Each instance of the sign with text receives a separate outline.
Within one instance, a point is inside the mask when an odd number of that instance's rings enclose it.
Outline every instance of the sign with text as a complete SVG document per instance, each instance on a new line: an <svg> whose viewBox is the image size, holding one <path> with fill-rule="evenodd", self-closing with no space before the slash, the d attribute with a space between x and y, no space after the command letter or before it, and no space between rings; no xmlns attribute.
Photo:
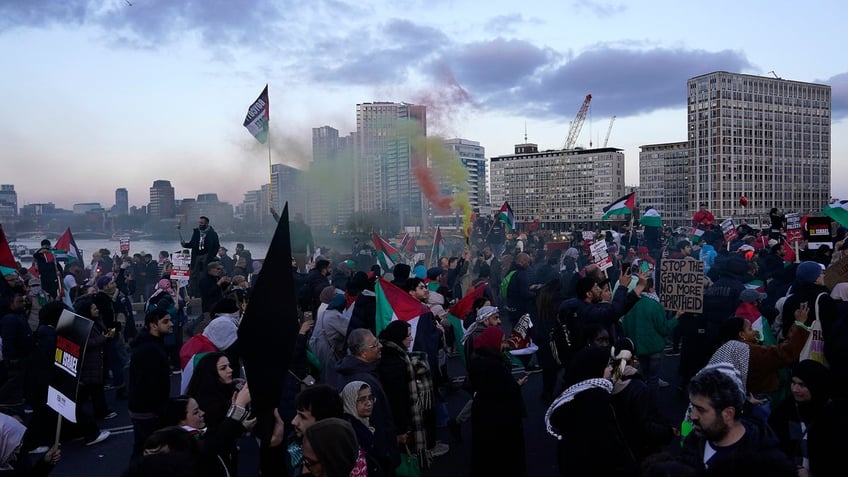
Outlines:
<svg viewBox="0 0 848 477"><path fill-rule="evenodd" d="M848 256L845 256L838 262L828 267L824 273L824 282L828 289L832 289L837 283L844 282L848 282Z"/></svg>
<svg viewBox="0 0 848 477"><path fill-rule="evenodd" d="M800 242L803 238L803 232L800 213L785 213L786 229L786 237L788 242L793 243Z"/></svg>
<svg viewBox="0 0 848 477"><path fill-rule="evenodd" d="M660 262L659 276L660 290L658 290L661 303L667 310L694 313L701 313L703 309L703 300L705 284L704 267L704 262L699 260L683 259L665 259Z"/></svg>
<svg viewBox="0 0 848 477"><path fill-rule="evenodd" d="M806 227L805 238L808 242L808 248L813 251L823 245L832 245L831 228L830 229L831 217L809 216L806 219Z"/></svg>
<svg viewBox="0 0 848 477"><path fill-rule="evenodd" d="M62 314L56 327L57 340L51 377L48 392L47 404L58 413L70 421L76 423L77 395L79 384L79 376L88 341L89 335L94 322L66 310Z"/></svg>
<svg viewBox="0 0 848 477"><path fill-rule="evenodd" d="M184 249L173 253L171 258L172 260L172 265L170 277L173 280L187 279L190 277L190 273L191 251L188 249Z"/></svg>
<svg viewBox="0 0 848 477"><path fill-rule="evenodd" d="M720 226L726 243L729 243L739 237L735 227L734 222L732 218L729 218L721 222Z"/></svg>
<svg viewBox="0 0 848 477"><path fill-rule="evenodd" d="M596 263L602 271L612 267L612 261L608 254L607 245L605 241L601 240L591 244L590 249L595 265Z"/></svg>
<svg viewBox="0 0 848 477"><path fill-rule="evenodd" d="M128 237L121 237L119 241L119 247L120 252L129 252L130 248L130 238Z"/></svg>

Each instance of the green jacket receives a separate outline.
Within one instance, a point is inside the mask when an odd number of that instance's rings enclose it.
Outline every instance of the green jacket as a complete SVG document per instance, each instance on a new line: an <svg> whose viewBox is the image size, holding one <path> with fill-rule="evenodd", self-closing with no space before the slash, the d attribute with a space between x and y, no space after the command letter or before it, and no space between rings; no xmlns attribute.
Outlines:
<svg viewBox="0 0 848 477"><path fill-rule="evenodd" d="M674 317L667 319L667 314L663 306L654 299L647 297L642 297L622 319L622 325L625 336L634 341L637 355L648 355L662 352L665 346L666 338L678 324L678 319Z"/></svg>

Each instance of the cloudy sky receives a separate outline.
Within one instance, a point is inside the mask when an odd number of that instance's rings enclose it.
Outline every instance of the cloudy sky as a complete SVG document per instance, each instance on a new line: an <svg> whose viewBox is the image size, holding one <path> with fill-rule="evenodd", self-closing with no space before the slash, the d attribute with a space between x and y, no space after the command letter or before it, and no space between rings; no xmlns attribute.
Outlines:
<svg viewBox="0 0 848 477"><path fill-rule="evenodd" d="M429 105L429 133L480 141L489 156L509 154L525 135L544 149L562 148L573 118L588 92L594 100L577 145L602 144L612 115L617 115L608 145L626 150L628 184L637 184L639 145L686 140L686 79L715 69L828 84L833 87L833 170L835 179L848 173L848 64L844 60L846 4L837 0L814 1L801 7L795 2L717 0L704 4L666 0L615 2L584 0L517 1L427 0L357 1L341 0L1 0L0 5L0 62L3 66L0 117L1 182L15 184L20 204L51 201L68 209L76 202L100 201L106 208L114 204L114 188L127 187L132 205L146 205L150 185L157 179L171 179L179 199L215 190L223 200L240 203L246 190L258 188L268 177L268 152L241 126L247 109L267 82L270 88L273 161L306 168L311 155L311 128L330 124L345 135L355 128L355 103L374 101L406 101ZM834 180L833 195L848 199L848 182Z"/></svg>

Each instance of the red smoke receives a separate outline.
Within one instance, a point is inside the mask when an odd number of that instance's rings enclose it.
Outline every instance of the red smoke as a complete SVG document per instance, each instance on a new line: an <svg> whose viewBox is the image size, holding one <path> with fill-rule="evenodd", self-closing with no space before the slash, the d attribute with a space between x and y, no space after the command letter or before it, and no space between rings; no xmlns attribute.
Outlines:
<svg viewBox="0 0 848 477"><path fill-rule="evenodd" d="M453 200L452 196L443 196L440 191L437 183L430 169L423 166L417 166L413 168L413 172L425 196L434 206L440 213L445 213L450 211Z"/></svg>

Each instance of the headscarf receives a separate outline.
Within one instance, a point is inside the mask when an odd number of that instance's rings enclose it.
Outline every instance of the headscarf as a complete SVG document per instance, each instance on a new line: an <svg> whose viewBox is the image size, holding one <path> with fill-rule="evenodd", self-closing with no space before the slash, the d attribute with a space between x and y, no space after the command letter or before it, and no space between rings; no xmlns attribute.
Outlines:
<svg viewBox="0 0 848 477"><path fill-rule="evenodd" d="M345 477L349 475L355 464L359 451L354 431L350 423L342 419L336 418L326 418L315 423L305 431L305 436L328 477Z"/></svg>
<svg viewBox="0 0 848 477"><path fill-rule="evenodd" d="M162 277L159 281L153 294L149 298L146 304L146 308L149 308L150 305L158 302L158 299L154 300L157 296L161 294L166 293L172 297L176 302L176 293L173 289L171 285L171 280Z"/></svg>
<svg viewBox="0 0 848 477"><path fill-rule="evenodd" d="M15 451L22 442L26 427L14 418L6 414L0 413L0 471L5 470L12 470L11 462L16 461Z"/></svg>
<svg viewBox="0 0 848 477"><path fill-rule="evenodd" d="M479 335L474 340L474 349L489 348L500 351L504 336L504 332L497 326L489 326Z"/></svg>
<svg viewBox="0 0 848 477"><path fill-rule="evenodd" d="M810 392L811 400L808 402L797 402L799 414L806 423L815 418L829 401L831 392L831 377L828 368L821 363L817 361L807 359L799 362L793 370L792 376L801 379Z"/></svg>
<svg viewBox="0 0 848 477"><path fill-rule="evenodd" d="M748 344L737 340L729 340L717 349L709 361L710 365L721 363L729 363L739 373L741 381L741 388L747 395L747 389L746 385L749 366L750 348Z"/></svg>
<svg viewBox="0 0 848 477"><path fill-rule="evenodd" d="M364 389L370 389L369 385L363 381L352 381L344 386L340 394L343 404L344 412L355 418L361 422L374 434L375 430L370 424L370 417L363 417L358 414L356 406L359 392Z"/></svg>
<svg viewBox="0 0 848 477"><path fill-rule="evenodd" d="M391 342L403 349L403 341L407 338L410 327L409 323L401 320L392 321L380 332L378 337L382 340Z"/></svg>
<svg viewBox="0 0 848 477"><path fill-rule="evenodd" d="M611 393L613 389L613 383L608 379L603 378L604 371L609 363L609 353L606 348L591 347L582 349L575 354L570 364L566 375L572 378L566 383L568 387L561 395L557 397L545 413L545 426L548 433L561 441L562 437L552 425L550 419L555 410L559 407L571 401L579 394L584 391L595 388L604 389L607 393Z"/></svg>

